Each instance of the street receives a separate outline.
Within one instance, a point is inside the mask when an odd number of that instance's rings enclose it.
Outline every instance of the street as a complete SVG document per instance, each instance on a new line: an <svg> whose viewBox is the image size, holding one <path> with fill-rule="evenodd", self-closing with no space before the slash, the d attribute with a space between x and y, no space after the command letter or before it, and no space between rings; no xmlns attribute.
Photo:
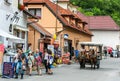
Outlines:
<svg viewBox="0 0 120 81"><path fill-rule="evenodd" d="M87 65L85 69L81 69L79 68L79 64L75 63L70 65L66 65L64 64L58 67L53 69L54 74L52 75L46 75L45 72L44 68L42 71L43 71L43 75L41 76L35 75L36 73L35 71L32 76L25 75L24 79L21 81L34 81L32 80L41 81L120 81L120 58L111 58L109 57L106 59L103 58L101 61L100 69L94 69L96 70L92 69L91 71L90 66L91 65ZM22 79L12 79L0 78L0 81L19 81Z"/></svg>

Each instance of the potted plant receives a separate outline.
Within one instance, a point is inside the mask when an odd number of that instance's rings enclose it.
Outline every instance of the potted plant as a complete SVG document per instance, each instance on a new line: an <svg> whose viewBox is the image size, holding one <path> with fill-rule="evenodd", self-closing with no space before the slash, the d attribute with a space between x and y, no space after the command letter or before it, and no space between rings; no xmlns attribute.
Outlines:
<svg viewBox="0 0 120 81"><path fill-rule="evenodd" d="M21 4L18 4L18 9L22 11L23 10L25 9L25 6Z"/></svg>

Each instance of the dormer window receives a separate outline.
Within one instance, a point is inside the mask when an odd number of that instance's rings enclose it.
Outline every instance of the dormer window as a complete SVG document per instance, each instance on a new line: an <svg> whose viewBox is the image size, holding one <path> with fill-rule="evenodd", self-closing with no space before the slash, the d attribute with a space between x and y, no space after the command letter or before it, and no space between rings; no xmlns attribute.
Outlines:
<svg viewBox="0 0 120 81"><path fill-rule="evenodd" d="M4 0L5 2L6 3L10 5L12 4L12 0Z"/></svg>
<svg viewBox="0 0 120 81"><path fill-rule="evenodd" d="M28 9L31 14L39 18L41 18L41 9L39 8L30 8Z"/></svg>

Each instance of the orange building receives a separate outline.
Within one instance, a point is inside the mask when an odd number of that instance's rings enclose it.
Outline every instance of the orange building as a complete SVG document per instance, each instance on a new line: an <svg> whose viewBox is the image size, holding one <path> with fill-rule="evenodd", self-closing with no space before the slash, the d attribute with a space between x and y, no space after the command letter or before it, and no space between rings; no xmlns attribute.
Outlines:
<svg viewBox="0 0 120 81"><path fill-rule="evenodd" d="M51 34L42 27L41 25L37 24L37 22L35 23L28 24L28 30L29 28L28 35L28 45L31 44L31 49L34 53L36 49L40 49L41 52L44 52L44 48L47 48L47 44L48 46L51 42L51 40L50 40L52 36L52 34ZM33 22L31 21L29 20L29 22Z"/></svg>
<svg viewBox="0 0 120 81"><path fill-rule="evenodd" d="M57 40L59 44L59 46L62 50L62 53L67 52L73 53L72 52L73 47L75 50L77 47L77 43L80 42L91 41L92 34L88 29L86 26L87 23L82 21L81 18L80 18L75 14L68 10L64 9L56 4L53 3L49 0L24 0L24 3L28 9L32 14L37 16L39 19L38 25L39 24L45 29L53 35L56 34L57 36L56 42Z"/></svg>

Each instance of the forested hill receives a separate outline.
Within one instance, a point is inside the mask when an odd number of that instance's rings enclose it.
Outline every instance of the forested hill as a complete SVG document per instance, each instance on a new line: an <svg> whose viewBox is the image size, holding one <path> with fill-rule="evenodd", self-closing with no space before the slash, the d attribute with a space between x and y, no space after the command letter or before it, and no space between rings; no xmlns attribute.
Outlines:
<svg viewBox="0 0 120 81"><path fill-rule="evenodd" d="M120 0L70 0L70 2L74 5L78 6L79 7L78 10L88 16L94 16L105 15L109 15L114 19L116 23L120 26Z"/></svg>

